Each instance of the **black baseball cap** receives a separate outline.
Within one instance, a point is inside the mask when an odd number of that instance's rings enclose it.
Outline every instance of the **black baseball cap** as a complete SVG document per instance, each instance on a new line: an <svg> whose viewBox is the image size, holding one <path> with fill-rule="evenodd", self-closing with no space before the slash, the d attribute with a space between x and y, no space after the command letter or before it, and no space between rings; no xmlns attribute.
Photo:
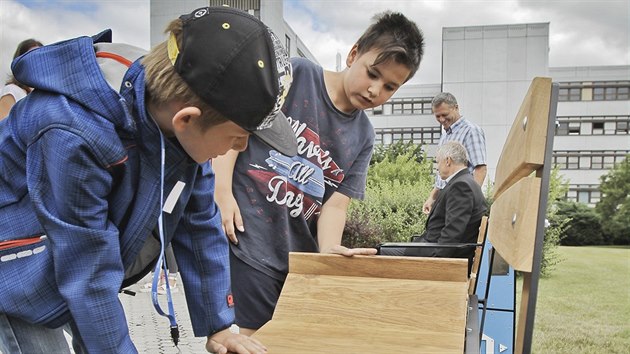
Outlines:
<svg viewBox="0 0 630 354"><path fill-rule="evenodd" d="M179 47L173 37L169 41L169 55L176 71L198 96L224 116L258 137L264 142L281 153L290 156L297 155L297 144L295 134L281 109L292 82L292 69L289 58L280 41L266 25L255 17L241 10L225 7L203 7L179 18L183 21L183 32L182 43Z"/></svg>

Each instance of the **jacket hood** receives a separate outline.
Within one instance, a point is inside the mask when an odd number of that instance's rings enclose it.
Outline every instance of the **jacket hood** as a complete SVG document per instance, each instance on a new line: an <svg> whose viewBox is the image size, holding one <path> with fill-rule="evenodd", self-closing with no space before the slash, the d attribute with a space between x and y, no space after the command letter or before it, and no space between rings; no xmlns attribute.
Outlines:
<svg viewBox="0 0 630 354"><path fill-rule="evenodd" d="M34 49L15 59L11 67L15 78L21 82L37 90L42 90L63 95L110 121L119 128L128 128L130 123L120 94L109 86L100 69L96 59L94 44L98 42L111 42L111 30L106 30L93 37L86 36L64 41Z"/></svg>

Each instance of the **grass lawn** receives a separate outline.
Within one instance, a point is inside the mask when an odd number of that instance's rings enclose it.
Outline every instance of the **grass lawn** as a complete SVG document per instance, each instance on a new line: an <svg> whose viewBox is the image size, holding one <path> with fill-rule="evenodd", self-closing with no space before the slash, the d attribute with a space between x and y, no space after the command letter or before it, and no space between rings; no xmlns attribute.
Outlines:
<svg viewBox="0 0 630 354"><path fill-rule="evenodd" d="M559 264L550 277L540 280L535 322L533 348L533 353L569 353L573 354L584 353L630 353L630 247L560 247L559 253L564 260Z"/></svg>

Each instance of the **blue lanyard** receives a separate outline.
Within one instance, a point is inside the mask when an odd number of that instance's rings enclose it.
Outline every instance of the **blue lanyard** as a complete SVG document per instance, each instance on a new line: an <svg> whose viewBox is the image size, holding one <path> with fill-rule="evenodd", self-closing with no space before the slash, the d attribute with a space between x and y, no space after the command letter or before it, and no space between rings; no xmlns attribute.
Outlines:
<svg viewBox="0 0 630 354"><path fill-rule="evenodd" d="M178 326L176 321L170 286L168 279L168 270L164 261L165 247L165 235L163 225L164 184L165 168L165 145L163 135L159 127L156 123L160 137L161 157L160 192L160 207L158 221L158 228L160 239L160 253L155 266L151 291L153 306L160 315L168 318L170 322L170 331L173 342L177 346L179 339L179 333ZM163 273L165 278L165 284L168 308L168 315L163 311L158 301L158 283L160 276L160 269Z"/></svg>

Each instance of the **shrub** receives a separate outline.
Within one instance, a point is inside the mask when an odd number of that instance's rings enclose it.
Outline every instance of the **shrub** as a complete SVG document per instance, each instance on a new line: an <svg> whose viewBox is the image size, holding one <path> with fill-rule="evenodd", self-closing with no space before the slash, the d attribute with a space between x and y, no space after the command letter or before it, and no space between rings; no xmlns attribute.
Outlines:
<svg viewBox="0 0 630 354"><path fill-rule="evenodd" d="M415 152L417 147L408 144L408 151L399 154L383 151L384 158L379 162L374 162L369 169L365 200L361 201L353 200L350 205L342 242L346 247L373 247L383 242L401 242L408 241L411 235L423 232L427 216L422 213L422 206L433 186L432 163L423 155L420 162Z"/></svg>
<svg viewBox="0 0 630 354"><path fill-rule="evenodd" d="M594 209L582 203L565 201L558 203L558 208L555 216L561 220L568 220L566 227L560 238L560 244L566 246L604 245L605 241L602 235L602 229L599 217ZM556 223L554 220L552 224Z"/></svg>
<svg viewBox="0 0 630 354"><path fill-rule="evenodd" d="M390 161L394 161L399 156L407 154L413 155L415 161L422 164L426 156L422 145L415 145L412 141L404 142L399 140L389 145L375 145L370 165L387 160Z"/></svg>
<svg viewBox="0 0 630 354"><path fill-rule="evenodd" d="M556 215L558 208L558 204L564 200L568 189L568 182L559 172L559 168L555 165L550 174L550 181L546 214L546 218L549 222L545 230L541 263L541 276L545 277L549 276L562 259L558 252L558 247L560 243L561 236L567 226L568 218ZM551 222L553 219L554 223Z"/></svg>

